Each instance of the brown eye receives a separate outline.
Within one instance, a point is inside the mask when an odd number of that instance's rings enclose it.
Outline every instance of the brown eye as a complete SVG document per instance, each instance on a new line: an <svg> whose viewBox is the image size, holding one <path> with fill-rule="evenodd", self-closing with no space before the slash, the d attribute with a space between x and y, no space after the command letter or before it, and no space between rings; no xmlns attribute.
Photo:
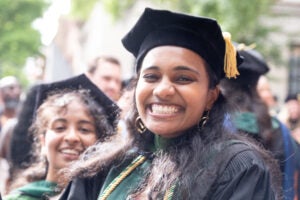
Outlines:
<svg viewBox="0 0 300 200"><path fill-rule="evenodd" d="M143 79L147 82L154 82L158 80L159 80L159 76L154 74L145 74L144 76L143 74Z"/></svg>
<svg viewBox="0 0 300 200"><path fill-rule="evenodd" d="M183 84L187 84L193 82L193 79L188 76L182 75L180 76L179 76L176 78L176 82Z"/></svg>
<svg viewBox="0 0 300 200"><path fill-rule="evenodd" d="M66 127L64 126L55 126L53 129L54 131L59 133L64 131L65 129L66 131Z"/></svg>

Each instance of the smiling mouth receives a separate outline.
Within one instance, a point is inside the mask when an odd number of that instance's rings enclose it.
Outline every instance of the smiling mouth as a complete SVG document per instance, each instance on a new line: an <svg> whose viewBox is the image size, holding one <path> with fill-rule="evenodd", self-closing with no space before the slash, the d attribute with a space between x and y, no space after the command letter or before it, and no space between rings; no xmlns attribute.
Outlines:
<svg viewBox="0 0 300 200"><path fill-rule="evenodd" d="M150 109L153 114L173 114L178 113L180 109L179 108L178 106L172 105L166 105L156 104L152 104Z"/></svg>
<svg viewBox="0 0 300 200"><path fill-rule="evenodd" d="M62 149L60 152L64 154L70 155L73 156L79 156L81 153L82 152L74 149Z"/></svg>

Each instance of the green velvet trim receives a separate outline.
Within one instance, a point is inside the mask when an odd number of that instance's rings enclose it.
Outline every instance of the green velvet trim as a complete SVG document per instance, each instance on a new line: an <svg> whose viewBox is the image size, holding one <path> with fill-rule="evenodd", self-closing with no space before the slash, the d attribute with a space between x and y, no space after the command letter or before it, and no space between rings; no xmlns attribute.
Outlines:
<svg viewBox="0 0 300 200"><path fill-rule="evenodd" d="M243 112L241 113L235 113L233 118L233 122L236 128L250 133L257 134L259 133L259 128L257 123L257 119L254 113L248 112ZM273 129L278 129L280 126L279 122L274 118L271 118L272 128Z"/></svg>
<svg viewBox="0 0 300 200"><path fill-rule="evenodd" d="M257 123L257 120L255 115L253 114L255 113L248 112L244 112L242 113L235 113L233 118L233 122L235 126L237 129L245 131L250 133L257 134L258 134L259 130Z"/></svg>
<svg viewBox="0 0 300 200"><path fill-rule="evenodd" d="M156 151L159 150L164 150L171 145L174 144L179 141L181 137L171 138L165 138L158 135L155 135L154 140L154 147Z"/></svg>
<svg viewBox="0 0 300 200"><path fill-rule="evenodd" d="M18 188L15 190L5 198L3 199L13 199L12 197L17 195L19 197L16 199L40 199L44 196L54 196L58 194L59 193L57 189L57 184L53 182L49 182L44 180L43 181L39 181L30 183L22 187Z"/></svg>

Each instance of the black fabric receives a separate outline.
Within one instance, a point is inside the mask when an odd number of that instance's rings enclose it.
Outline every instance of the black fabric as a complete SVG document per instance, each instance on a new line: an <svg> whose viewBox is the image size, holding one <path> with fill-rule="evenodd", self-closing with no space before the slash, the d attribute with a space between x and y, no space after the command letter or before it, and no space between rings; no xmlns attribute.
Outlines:
<svg viewBox="0 0 300 200"><path fill-rule="evenodd" d="M225 162L213 162L214 164L219 166L217 173L215 173L216 180L212 186L209 191L203 199L226 200L224 199L237 200L246 200L259 199L270 200L275 199L275 195L270 186L270 174L261 157L257 155L257 152L252 150L251 148L245 144L241 143L237 143L219 152L219 157L224 157ZM196 197L192 199L197 199ZM215 159L218 160L219 158Z"/></svg>
<svg viewBox="0 0 300 200"><path fill-rule="evenodd" d="M257 199L270 200L275 199L273 191L271 191L269 186L270 182L269 172L262 159L250 145L237 141L229 141L229 143L217 145L215 149L211 153L207 154L208 161L204 172L199 174L195 174L194 186L193 191L196 191L192 194L191 200L210 200L250 200ZM103 176L99 176L91 179L77 179L69 184L69 185L59 200L88 200L97 199L100 190L103 183ZM172 200L180 200L187 199L181 196L180 187L177 187Z"/></svg>
<svg viewBox="0 0 300 200"><path fill-rule="evenodd" d="M117 105L116 103L115 103L108 97L95 85L83 74L79 75L72 78L71 78L57 82L55 82L47 84L41 84L38 91L37 96L36 108L38 108L43 102L46 99L50 92L55 92L55 90L72 89L85 89L90 90L91 95L104 109L108 117L108 120L111 124L113 127L115 124L115 122L119 114L120 110Z"/></svg>
<svg viewBox="0 0 300 200"><path fill-rule="evenodd" d="M222 78L225 75L223 70L224 64L225 48L225 44L221 30L217 22L213 19L202 17L188 15L180 13L177 13L165 10L155 10L147 7L144 12L132 29L122 40L123 46L137 58L137 68L140 67L141 62L148 51L153 48L158 46L167 45L177 46L187 48L195 52L205 59L216 75L218 79ZM237 53L237 60L239 64L243 61Z"/></svg>
<svg viewBox="0 0 300 200"><path fill-rule="evenodd" d="M61 200L65 199L72 200L97 200L99 194L103 183L104 183L105 178L107 173L103 172L95 176L96 177L83 179L78 178L70 182L63 192L59 199Z"/></svg>
<svg viewBox="0 0 300 200"><path fill-rule="evenodd" d="M242 64L238 66L238 71L239 69L240 74L237 78L232 80L242 84L245 84L255 86L257 83L260 76L267 73L269 71L269 67L263 57L258 51L252 50L240 50L239 53L244 59Z"/></svg>
<svg viewBox="0 0 300 200"><path fill-rule="evenodd" d="M34 85L36 86L31 87L29 91L26 96L26 98L22 105L18 118L17 123L14 128L10 143L9 159L10 159L13 168L26 167L30 161L30 155L31 145L33 141L32 135L28 134L28 130L30 126L32 123L35 110L35 106L37 94L39 89L39 85Z"/></svg>

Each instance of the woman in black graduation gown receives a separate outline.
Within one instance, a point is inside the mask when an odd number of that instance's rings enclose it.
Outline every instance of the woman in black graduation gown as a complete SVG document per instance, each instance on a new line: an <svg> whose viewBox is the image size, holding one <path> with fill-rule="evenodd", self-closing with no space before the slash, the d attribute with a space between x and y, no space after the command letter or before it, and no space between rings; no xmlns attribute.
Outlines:
<svg viewBox="0 0 300 200"><path fill-rule="evenodd" d="M236 108L236 112L231 116L235 128L243 132L256 140L265 148L270 151L273 156L278 161L283 176L282 181L283 193L284 199L294 199L295 195L294 186L295 183L294 176L297 171L296 165L298 156L296 144L288 128L281 123L278 119L270 115L267 106L259 96L257 89L258 80L261 75L266 74L269 70L267 63L259 52L253 49L249 49L243 45L240 45L239 54L245 59L239 67L240 76L235 79L223 79L221 82L221 89L223 94L230 104Z"/></svg>
<svg viewBox="0 0 300 200"><path fill-rule="evenodd" d="M73 179L59 199L101 200L142 199L253 199L280 199L281 195L279 170L277 163L264 151L238 134L229 134L231 130L224 127L224 119L228 112L225 100L219 91L218 82L224 77L233 78L239 75L236 66L241 63L241 58L236 52L227 35L223 35L216 21L212 19L187 15L168 11L146 8L139 20L122 41L125 48L137 58L136 63L137 81L134 98L134 106L128 119L131 136L124 140L118 134L88 150L81 160L71 168L68 174Z"/></svg>

